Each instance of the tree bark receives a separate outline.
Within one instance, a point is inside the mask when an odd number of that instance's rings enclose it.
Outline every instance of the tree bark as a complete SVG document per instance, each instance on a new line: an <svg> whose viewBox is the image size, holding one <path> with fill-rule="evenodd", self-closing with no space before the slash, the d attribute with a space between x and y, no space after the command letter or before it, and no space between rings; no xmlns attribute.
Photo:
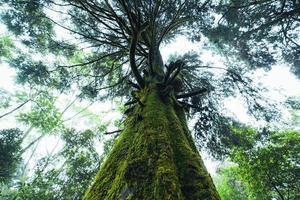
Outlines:
<svg viewBox="0 0 300 200"><path fill-rule="evenodd" d="M137 106L128 116L126 122L126 127L122 132L115 144L110 154L105 162L101 167L92 185L86 193L84 199L87 200L114 200L118 199L135 200L219 200L220 198L210 176L205 167L188 129L184 111L176 102L175 98L165 97L161 96L156 86L147 86L137 94L145 106Z"/></svg>

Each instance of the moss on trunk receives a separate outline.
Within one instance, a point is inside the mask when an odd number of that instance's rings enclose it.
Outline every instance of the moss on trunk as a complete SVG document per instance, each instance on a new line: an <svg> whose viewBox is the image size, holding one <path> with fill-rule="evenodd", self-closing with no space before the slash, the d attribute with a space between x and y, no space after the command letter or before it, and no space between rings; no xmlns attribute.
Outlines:
<svg viewBox="0 0 300 200"><path fill-rule="evenodd" d="M220 199L210 176L207 171L195 146L192 138L188 130L184 112L182 108L175 103L171 98L161 98L156 87L148 87L137 93L144 106L137 106L133 112L129 115L126 121L126 127L118 139L105 163L103 165L97 175L94 182L84 197L85 200L114 200L118 199L151 200L216 200Z"/></svg>

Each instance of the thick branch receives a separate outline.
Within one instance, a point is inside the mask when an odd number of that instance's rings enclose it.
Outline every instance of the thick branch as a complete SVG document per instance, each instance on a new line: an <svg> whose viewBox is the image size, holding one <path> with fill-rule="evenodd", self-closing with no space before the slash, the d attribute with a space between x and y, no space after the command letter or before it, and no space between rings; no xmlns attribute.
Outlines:
<svg viewBox="0 0 300 200"><path fill-rule="evenodd" d="M186 102L180 101L177 102L189 108L191 108L199 110L200 108L199 107Z"/></svg>
<svg viewBox="0 0 300 200"><path fill-rule="evenodd" d="M137 82L142 89L145 85L144 79L142 77L139 72L136 64L135 57L136 48L138 41L138 33L134 34L133 34L130 46L130 56L129 54L130 60L130 66L133 73L135 77Z"/></svg>
<svg viewBox="0 0 300 200"><path fill-rule="evenodd" d="M108 135L118 133L124 131L122 130L118 130L110 132L106 132L103 134Z"/></svg>
<svg viewBox="0 0 300 200"><path fill-rule="evenodd" d="M166 84L171 84L178 76L180 72L184 65L185 65L183 61L180 60L176 61L173 65L175 66L171 68L173 69L170 69L170 72L168 76L171 76L169 77L166 76L165 78Z"/></svg>
<svg viewBox="0 0 300 200"><path fill-rule="evenodd" d="M172 63L168 66L165 67L167 67L167 71L164 79L164 83L167 84L172 82L176 77L179 73L184 64L181 60L177 60L175 63L171 62ZM173 75L171 78L172 73Z"/></svg>

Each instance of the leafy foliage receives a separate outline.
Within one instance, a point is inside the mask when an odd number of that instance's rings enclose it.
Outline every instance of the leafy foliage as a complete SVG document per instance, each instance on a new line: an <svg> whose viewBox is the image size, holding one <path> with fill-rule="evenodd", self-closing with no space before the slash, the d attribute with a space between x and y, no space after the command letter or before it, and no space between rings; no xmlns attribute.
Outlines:
<svg viewBox="0 0 300 200"><path fill-rule="evenodd" d="M0 183L2 184L10 181L16 171L17 167L21 160L21 156L20 154L23 132L18 129L7 129L5 130L1 130L0 133Z"/></svg>
<svg viewBox="0 0 300 200"><path fill-rule="evenodd" d="M218 174L218 175L215 182L216 184L217 189L220 195L223 200L233 200L231 199L238 200L244 200L249 199L247 189L245 184L240 178L238 171L238 167L236 167L232 166L232 167L223 168L219 169Z"/></svg>
<svg viewBox="0 0 300 200"><path fill-rule="evenodd" d="M22 84L22 83L26 82L32 84L32 83L40 85L40 84L44 84L45 85L50 83L48 79L50 78L45 66L42 62L38 62L30 60L25 56L19 56L18 59L11 59L10 62L10 66L16 68L18 71L17 82Z"/></svg>
<svg viewBox="0 0 300 200"><path fill-rule="evenodd" d="M246 139L250 146L245 143L241 143L242 145L234 149L230 156L233 162L237 163L239 167L235 169L239 175L239 177L246 185L249 190L249 195L250 199L295 199L295 200L299 198L299 175L300 169L298 163L300 146L299 144L300 136L299 132L292 131L276 132L267 132L264 138L257 142L253 138L255 135L253 131L250 131L252 136L248 139ZM238 131L242 133L243 129Z"/></svg>
<svg viewBox="0 0 300 200"><path fill-rule="evenodd" d="M215 67L207 64L194 52L190 52L181 56L174 56L169 60L170 64L176 60L183 60L186 64L181 71L184 83L182 90L186 93L192 93L196 90L202 91L199 95L195 95L179 99L182 104L187 108L189 117L197 120L194 126L196 141L201 148L208 150L217 158L221 158L227 155L232 146L228 142L230 141L235 143L242 142L242 134L239 136L232 132L232 127L243 126L237 120L227 115L227 109L223 102L224 99L232 97L240 97L248 110L248 114L257 120L263 120L267 122L273 122L280 118L280 114L276 109L276 104L262 93L267 89L258 85L252 80L246 65L234 60L229 60L230 65L222 67Z"/></svg>
<svg viewBox="0 0 300 200"><path fill-rule="evenodd" d="M7 183L0 186L0 199L16 199L81 199L87 187L88 187L100 165L110 150L114 140L105 140L102 135L106 130L106 125L100 125L99 116L94 119L90 115L95 113L90 113L79 107L74 110L78 113L87 114L89 121L97 121L94 133L92 130L80 131L65 127L71 127L64 122L62 117L63 113L73 105L74 101L69 102L63 112L56 107L57 98L52 96L53 94L45 91L39 92L32 91L28 93L24 92L16 93L16 99L21 102L31 100L30 110L24 109L16 111L18 120L30 126L22 138L26 138L26 142L20 140L18 144L19 149L14 149L18 159L16 163L8 168L13 175L7 177ZM39 159L37 163L33 157L40 154L35 152L37 147L39 148L38 142L43 138L47 140L53 132L63 144L58 152L53 150ZM104 152L99 156L99 150L95 148L102 145L104 141ZM21 155L29 152L29 158L23 156ZM4 158L10 158L9 155L3 154ZM10 175L6 172L2 172L7 176ZM10 136L16 139L18 137ZM7 161L3 163L9 164ZM79 99L76 96L75 100Z"/></svg>
<svg viewBox="0 0 300 200"><path fill-rule="evenodd" d="M276 61L285 61L293 66L292 70L294 71L296 75L299 75L299 53L300 49L299 40L299 21L300 5L299 1L274 1L270 0L262 1L254 1L250 0L244 1L231 0L229 1L220 1L216 7L217 13L221 16L218 21L217 25L214 29L208 30L208 35L220 48L230 52L239 54L241 58L255 68L258 67L270 68Z"/></svg>
<svg viewBox="0 0 300 200"><path fill-rule="evenodd" d="M1 89L0 90L0 107L1 109L5 108L4 109L9 107L10 106L11 96L8 91Z"/></svg>
<svg viewBox="0 0 300 200"><path fill-rule="evenodd" d="M63 125L62 124L61 114L58 110L55 105L55 98L46 93L43 93L39 95L33 100L34 102L34 106L32 107L30 112L22 113L21 113L17 116L18 120L25 123L40 129L45 133L49 132L55 128L60 128L58 127Z"/></svg>
<svg viewBox="0 0 300 200"><path fill-rule="evenodd" d="M121 97L124 103L128 100L136 107L135 91L155 82L161 90L163 96L175 96L179 104L186 108L189 117L198 117L195 127L195 136L200 147L209 149L216 157L221 157L228 153L225 137L234 137L229 128L236 122L226 115L227 110L223 103L224 99L231 97L241 97L248 109L249 113L257 119L269 122L280 118L271 101L262 94L265 88L259 87L251 78L251 71L257 67L267 67L275 63L275 58L266 53L265 43L254 45L258 48L250 51L250 47L245 48L246 42L236 45L232 48L232 41L241 41L231 38L241 33L238 28L249 27L249 19L239 13L240 9L231 9L231 1L168 1L157 0L153 1L99 1L91 2L83 0L77 1L68 0L64 2L56 1L21 1L9 0L2 3L8 9L1 13L2 19L10 31L20 38L30 48L29 53L20 52L9 61L10 65L16 69L19 83L33 87L59 91L61 93L69 93L72 87L81 90L80 98L86 98L92 100L115 99ZM225 58L224 66L217 67L200 57L198 53L192 52L171 58L167 63L163 63L160 50L161 45L171 42L178 35L185 35L194 41L205 41L206 49L210 49L218 53ZM24 122L31 123L40 119L38 126L48 131L52 129L39 123L47 118L37 113L32 113L19 116ZM59 123L60 118L53 109L52 118L47 115L48 122ZM219 14L224 14L223 20L227 22L216 27L215 19ZM262 7L247 15L257 20L254 15L264 11L268 7ZM64 30L63 41L59 40L57 30ZM242 22L234 22L234 16L238 16ZM253 40L262 40L262 36L256 35ZM206 42L204 36L208 37L211 42ZM41 53L47 53L47 58L43 57ZM241 63L241 58L248 61ZM241 23L236 28L235 23ZM242 8L248 11L246 6Z"/></svg>
<svg viewBox="0 0 300 200"><path fill-rule="evenodd" d="M14 0L2 2L7 11L2 12L2 19L10 31L21 38L24 43L30 46L31 51L35 50L40 53L45 50L56 55L60 55L60 62L52 63L27 59L22 55L11 61L11 65L16 67L21 84L27 82L59 87L64 90L68 90L70 85L77 82L88 97L94 98L103 90L109 91L102 96L127 96L132 91L127 81L137 78L133 73L125 69L124 64L129 63L127 52L133 33L138 27L132 23L135 17L143 23L148 22L148 31L143 33L143 41L138 41L137 60L139 64L140 72L157 59L147 60L153 54L160 54L158 48L162 42L167 41L184 32L207 26L202 18L206 21L211 20L208 15L209 1L190 1L186 2L178 1L162 1L152 2L137 1L133 2L121 1L112 2L104 1L91 2L83 1L50 2L44 1L18 1ZM70 37L76 36L77 41L68 40L60 41L55 41L55 26L66 30ZM76 49L83 49L88 55L76 63L72 64L61 58L71 56L76 56ZM181 31L182 27L194 27L185 31ZM59 13L61 20L52 17ZM58 44L55 48L51 46L54 41ZM68 50L73 50L73 53L67 53ZM59 7L64 7L63 12ZM104 11L99 14L99 9ZM58 49L61 54L56 54ZM125 8L130 7L130 11ZM103 66L106 62L108 66ZM178 11L173 13L174 9Z"/></svg>
<svg viewBox="0 0 300 200"><path fill-rule="evenodd" d="M0 63L3 57L4 58L9 58L11 56L11 52L14 47L14 45L10 37L6 36L2 37L0 37Z"/></svg>
<svg viewBox="0 0 300 200"><path fill-rule="evenodd" d="M108 153L112 142L107 142L104 146L105 152L100 158L95 147L95 141L96 133L89 130L81 132L77 132L71 129L69 130L65 130L62 134L62 138L65 143L62 150L55 154L46 156L40 160L35 168L33 176L25 180L19 179L12 187L2 191L1 197L5 199L44 199L48 200L77 199L81 199L84 193L91 182L101 163Z"/></svg>

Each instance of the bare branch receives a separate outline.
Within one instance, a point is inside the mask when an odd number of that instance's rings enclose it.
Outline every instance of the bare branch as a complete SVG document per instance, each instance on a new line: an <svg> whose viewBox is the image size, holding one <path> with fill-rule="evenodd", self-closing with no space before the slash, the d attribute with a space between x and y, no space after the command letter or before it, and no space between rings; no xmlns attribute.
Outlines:
<svg viewBox="0 0 300 200"><path fill-rule="evenodd" d="M20 155L21 155L25 152L32 146L45 136L46 135L42 134L40 136L35 139L31 142L25 147L20 151Z"/></svg>
<svg viewBox="0 0 300 200"><path fill-rule="evenodd" d="M112 53L106 54L98 58L84 63L80 63L72 65L61 65L57 66L57 68L54 68L56 69L49 71L51 72L57 70L59 68L63 68L64 67L68 68L79 67L87 65L92 64L101 60L108 57L112 56L117 55L123 52L122 50L118 51Z"/></svg>
<svg viewBox="0 0 300 200"><path fill-rule="evenodd" d="M24 102L20 104L20 105L8 112L3 114L3 115L0 116L0 119L14 112L22 107L26 104L32 100L30 99L29 99Z"/></svg>

